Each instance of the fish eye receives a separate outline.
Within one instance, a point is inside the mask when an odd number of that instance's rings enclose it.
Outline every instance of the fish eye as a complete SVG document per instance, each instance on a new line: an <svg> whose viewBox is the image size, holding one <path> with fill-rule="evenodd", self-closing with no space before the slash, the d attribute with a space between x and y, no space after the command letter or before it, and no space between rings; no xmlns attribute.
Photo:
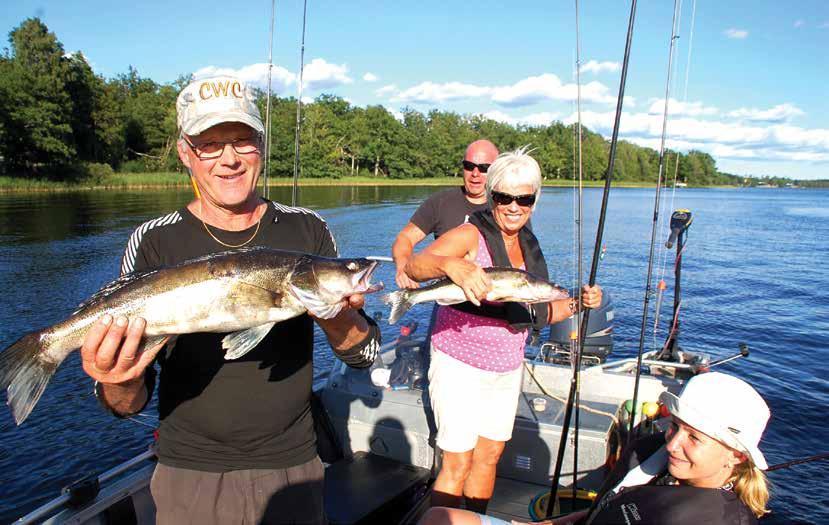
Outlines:
<svg viewBox="0 0 829 525"><path fill-rule="evenodd" d="M348 270L355 271L358 269L358 264L356 263L357 262L351 261L346 264L346 267Z"/></svg>

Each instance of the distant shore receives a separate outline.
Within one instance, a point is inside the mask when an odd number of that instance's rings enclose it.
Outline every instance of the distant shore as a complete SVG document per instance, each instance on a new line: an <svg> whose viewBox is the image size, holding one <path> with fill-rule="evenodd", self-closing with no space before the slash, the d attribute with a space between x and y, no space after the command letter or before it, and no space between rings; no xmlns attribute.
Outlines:
<svg viewBox="0 0 829 525"><path fill-rule="evenodd" d="M54 192L71 191L156 189L174 187L190 187L190 182L184 173L167 172L165 173L117 173L103 180L92 180L72 182L11 177L0 177L0 193L23 192ZM345 177L341 178L299 178L298 185L302 187L318 186L448 186L461 184L461 177L440 177L416 179L395 179L380 177ZM653 182L623 181L613 181L613 187L655 187ZM573 187L573 180L551 179L544 181L544 186L553 187ZM272 187L289 186L293 184L292 178L270 178L267 184ZM604 187L604 181L584 181L584 187Z"/></svg>

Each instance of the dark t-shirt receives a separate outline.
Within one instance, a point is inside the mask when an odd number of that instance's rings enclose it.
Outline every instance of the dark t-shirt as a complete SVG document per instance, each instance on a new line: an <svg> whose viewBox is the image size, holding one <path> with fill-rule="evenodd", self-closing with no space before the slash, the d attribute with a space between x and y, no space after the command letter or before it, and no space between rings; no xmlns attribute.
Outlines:
<svg viewBox="0 0 829 525"><path fill-rule="evenodd" d="M624 450L618 462L599 490L595 505L588 517L579 523L590 525L626 524L683 525L711 524L716 525L756 525L757 519L734 492L728 490L703 488L675 484L675 480L666 469L655 476L645 485L629 487L614 494L611 490L621 482L628 473L646 460L665 444L665 433L659 433L636 440Z"/></svg>
<svg viewBox="0 0 829 525"><path fill-rule="evenodd" d="M221 341L225 334L202 333L182 335L156 358L160 368L158 392L160 420L158 454L161 463L175 467L214 472L260 468L285 468L307 462L316 455L316 444L310 407L312 380L313 324L309 316L305 314L277 324L256 348L238 360L225 361ZM185 208L141 225L130 238L122 264L122 273L170 265L227 249L211 238L200 220ZM265 246L332 257L337 257L336 245L323 219L310 210L269 203L257 234L247 246ZM254 233L255 227L239 232L224 231L210 226L212 233L227 244L242 244Z"/></svg>
<svg viewBox="0 0 829 525"><path fill-rule="evenodd" d="M422 203L409 220L427 235L434 234L435 238L458 226L467 222L470 215L477 211L490 209L487 203L477 204L470 203L466 198L463 187L454 187L435 193Z"/></svg>

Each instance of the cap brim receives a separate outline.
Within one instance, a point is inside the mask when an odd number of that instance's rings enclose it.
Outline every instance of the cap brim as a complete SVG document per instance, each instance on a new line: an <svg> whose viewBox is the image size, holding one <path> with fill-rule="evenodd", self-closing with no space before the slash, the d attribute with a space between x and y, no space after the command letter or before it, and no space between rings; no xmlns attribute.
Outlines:
<svg viewBox="0 0 829 525"><path fill-rule="evenodd" d="M681 400L681 398L671 392L665 391L660 396L659 401L667 407L671 414L680 419L687 424L719 441L725 445L746 454L754 465L761 470L766 470L768 467L765 459L758 447L745 444L737 438L722 431L719 425L708 416L697 410Z"/></svg>
<svg viewBox="0 0 829 525"><path fill-rule="evenodd" d="M199 135L206 130L216 125L228 122L238 122L247 125L259 133L264 135L264 127L261 121L247 113L241 112L224 112L217 114L211 114L205 115L182 127L182 132L189 136Z"/></svg>

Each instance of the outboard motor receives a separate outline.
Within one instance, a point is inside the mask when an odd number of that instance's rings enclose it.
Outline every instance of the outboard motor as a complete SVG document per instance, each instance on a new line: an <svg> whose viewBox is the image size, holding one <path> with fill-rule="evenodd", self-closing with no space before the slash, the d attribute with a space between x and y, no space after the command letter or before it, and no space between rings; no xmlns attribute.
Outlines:
<svg viewBox="0 0 829 525"><path fill-rule="evenodd" d="M583 346L582 355L582 363L588 365L604 363L613 348L612 336L614 313L611 295L607 290L603 290L601 307L591 310L588 320L587 333ZM573 318L570 318L550 326L550 335L548 341L542 347L541 351L546 361L561 364L570 364L570 334L574 327ZM577 322L576 326L580 326L582 313L578 313L575 317Z"/></svg>

